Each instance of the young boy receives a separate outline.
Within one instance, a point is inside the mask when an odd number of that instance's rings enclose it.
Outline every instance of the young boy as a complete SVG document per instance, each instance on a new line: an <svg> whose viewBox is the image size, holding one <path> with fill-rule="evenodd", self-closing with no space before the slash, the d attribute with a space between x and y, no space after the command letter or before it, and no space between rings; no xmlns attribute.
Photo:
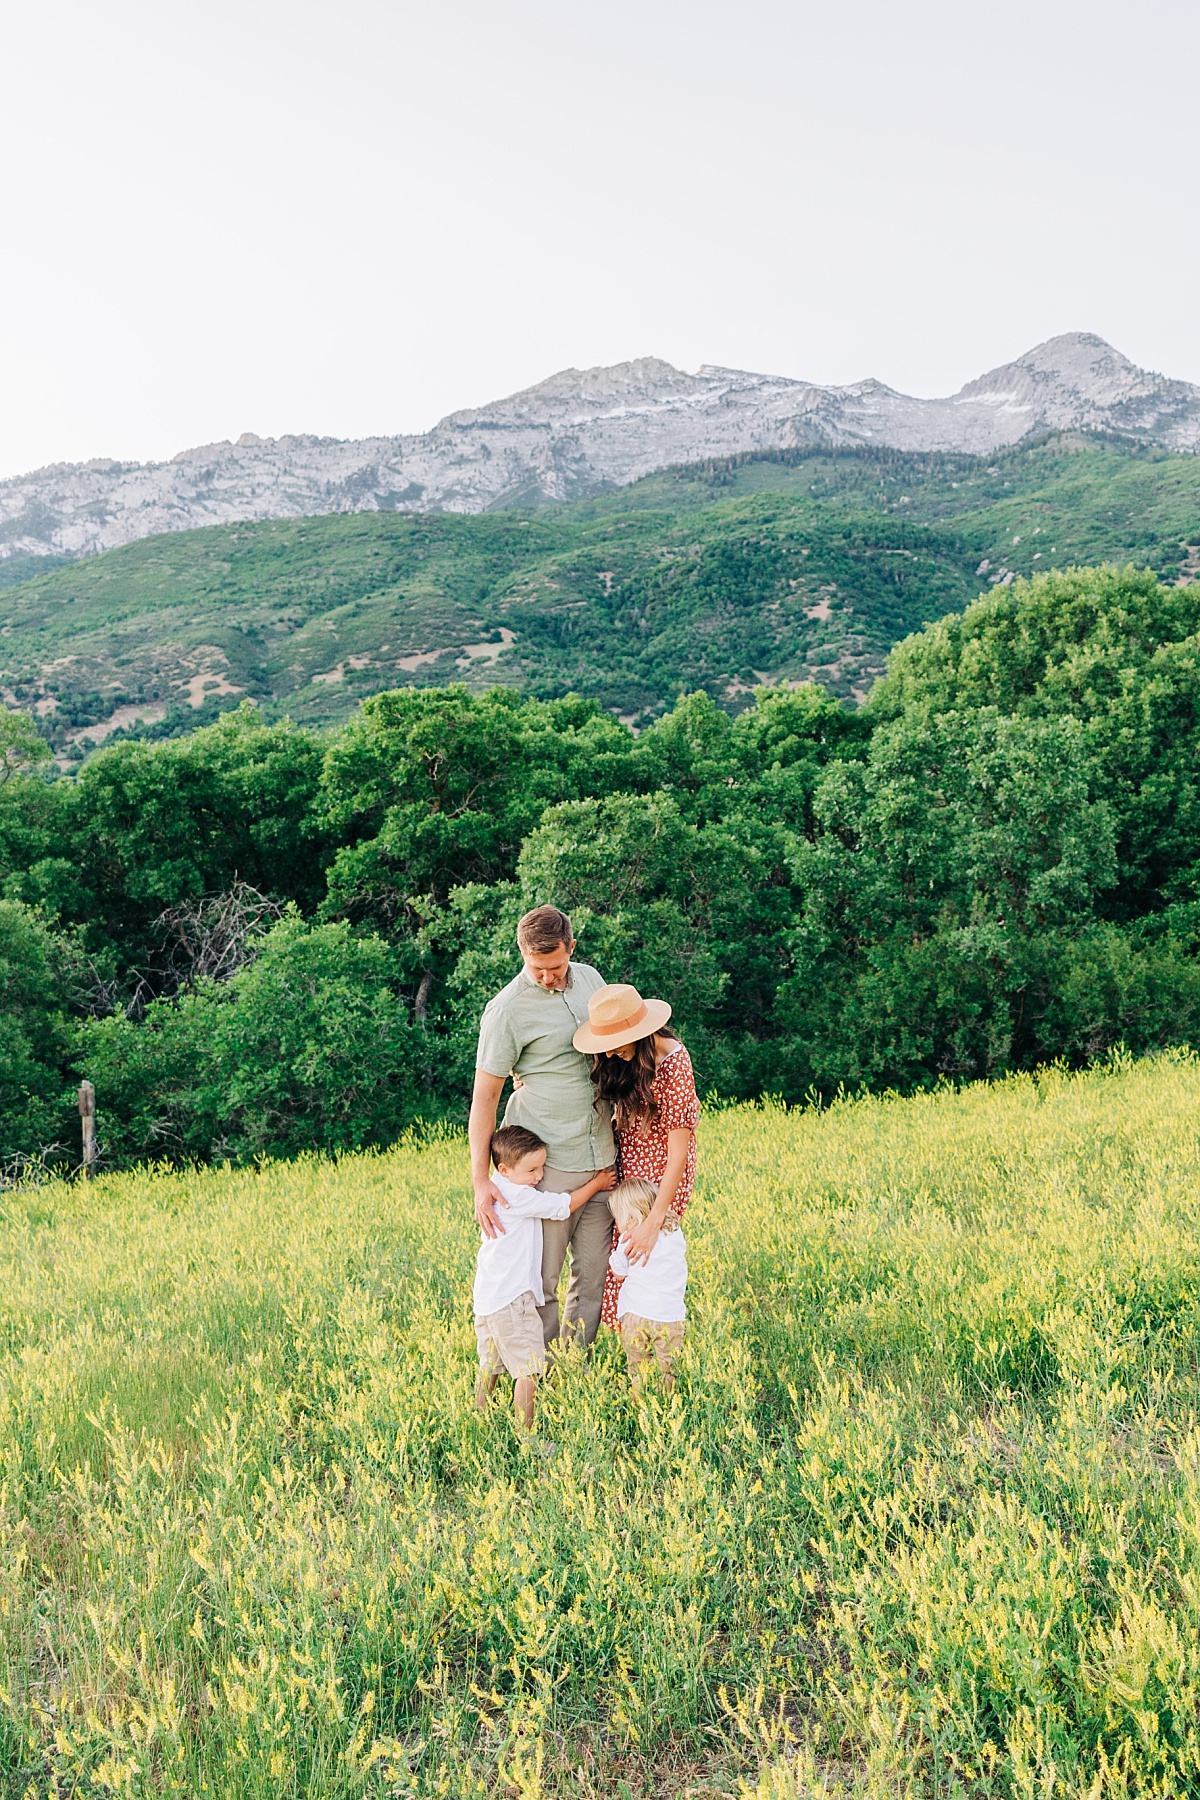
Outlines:
<svg viewBox="0 0 1200 1800"><path fill-rule="evenodd" d="M532 1429L537 1383L546 1361L542 1323L537 1308L546 1302L541 1278L543 1218L564 1219L580 1209L596 1193L616 1186L614 1170L599 1171L590 1182L569 1194L538 1191L546 1164L547 1146L534 1132L519 1126L504 1126L492 1135L490 1147L497 1185L509 1205L503 1214L504 1234L491 1239L481 1235L474 1288L474 1308L480 1367L476 1391L476 1405L485 1408L503 1368L514 1378L514 1407L518 1421L527 1431Z"/></svg>
<svg viewBox="0 0 1200 1800"><path fill-rule="evenodd" d="M617 1306L619 1330L625 1351L627 1370L636 1389L656 1363L668 1392L674 1387L674 1360L683 1343L686 1317L685 1297L687 1280L686 1241L674 1214L668 1213L657 1241L646 1261L632 1265L620 1243L610 1257L610 1268L620 1282ZM648 1180L630 1179L622 1182L610 1195L609 1205L622 1239L646 1219L657 1197L657 1190Z"/></svg>

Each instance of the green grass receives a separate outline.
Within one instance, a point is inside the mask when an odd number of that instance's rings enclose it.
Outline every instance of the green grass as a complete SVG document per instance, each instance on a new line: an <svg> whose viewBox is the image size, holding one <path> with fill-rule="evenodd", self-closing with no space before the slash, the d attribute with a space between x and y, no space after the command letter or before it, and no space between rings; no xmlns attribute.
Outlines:
<svg viewBox="0 0 1200 1800"><path fill-rule="evenodd" d="M701 1125L700 1186L688 1219L692 1311L677 1394L633 1401L611 1342L560 1367L543 1396L542 1427L561 1447L550 1463L523 1449L503 1408L475 1415L469 1287L473 1248L462 1143L450 1137L383 1155L242 1171L136 1174L4 1196L0 1238L0 1759L11 1794L290 1796L805 1796L1184 1797L1200 1786L1199 1188L1195 1169L1200 1063L1179 1054L1142 1064L800 1114L749 1107L707 1114Z"/></svg>
<svg viewBox="0 0 1200 1800"><path fill-rule="evenodd" d="M866 692L893 643L929 620L965 606L993 579L1069 564L1135 560L1174 580L1197 573L1200 539L1200 460L1062 436L986 459L866 451L739 458L666 472L615 493L561 507L469 517L380 513L255 523L159 536L7 587L0 592L0 685L22 704L55 701L48 723L60 750L123 705L155 706L158 731L175 732L248 694L268 710L319 725L343 720L366 694L393 686L463 680L479 688L498 680L546 697L574 689L633 719L659 712L683 689L706 688L727 705L740 706L757 681L818 680L849 702Z"/></svg>

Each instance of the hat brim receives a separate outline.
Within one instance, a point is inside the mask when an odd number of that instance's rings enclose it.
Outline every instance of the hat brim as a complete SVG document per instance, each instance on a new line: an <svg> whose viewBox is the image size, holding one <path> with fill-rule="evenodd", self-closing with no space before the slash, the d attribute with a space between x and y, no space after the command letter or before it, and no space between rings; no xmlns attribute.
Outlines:
<svg viewBox="0 0 1200 1800"><path fill-rule="evenodd" d="M621 1032L598 1034L588 1022L579 1026L572 1039L574 1047L581 1052L600 1053L619 1048L652 1035L661 1029L671 1017L672 1007L664 1001L647 998L644 1002L645 1013L638 1023Z"/></svg>

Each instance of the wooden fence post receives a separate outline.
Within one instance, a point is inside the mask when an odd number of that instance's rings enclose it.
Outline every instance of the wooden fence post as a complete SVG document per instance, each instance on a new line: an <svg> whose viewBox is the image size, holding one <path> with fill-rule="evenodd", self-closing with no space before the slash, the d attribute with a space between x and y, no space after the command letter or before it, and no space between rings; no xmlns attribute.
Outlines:
<svg viewBox="0 0 1200 1800"><path fill-rule="evenodd" d="M95 1089L90 1081L84 1080L79 1086L79 1108L82 1124L83 1172L86 1178L91 1178L96 1155L95 1109Z"/></svg>

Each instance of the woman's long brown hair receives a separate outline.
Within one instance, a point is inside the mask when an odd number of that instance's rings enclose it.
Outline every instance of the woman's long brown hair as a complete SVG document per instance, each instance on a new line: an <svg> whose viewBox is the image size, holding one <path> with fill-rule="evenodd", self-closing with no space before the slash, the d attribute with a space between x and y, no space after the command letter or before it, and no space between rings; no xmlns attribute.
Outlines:
<svg viewBox="0 0 1200 1800"><path fill-rule="evenodd" d="M657 1066L655 1034L636 1041L631 1059L600 1054L593 1057L592 1076L597 1102L608 1100L612 1106L615 1125L622 1130L646 1130L657 1122L659 1115L652 1088Z"/></svg>

